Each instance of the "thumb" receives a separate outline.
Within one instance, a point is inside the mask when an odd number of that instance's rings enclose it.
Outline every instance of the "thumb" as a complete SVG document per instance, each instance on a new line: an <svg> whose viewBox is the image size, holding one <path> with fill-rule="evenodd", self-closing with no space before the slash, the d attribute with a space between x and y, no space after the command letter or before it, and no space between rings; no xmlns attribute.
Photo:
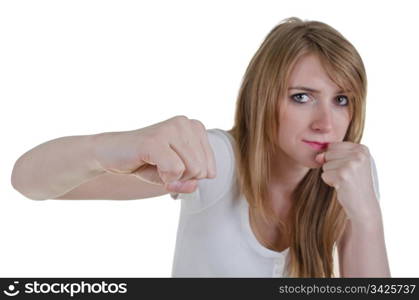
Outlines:
<svg viewBox="0 0 419 300"><path fill-rule="evenodd" d="M163 180L161 179L155 166L149 164L145 164L132 173L132 174L138 178L143 181L151 184L160 185L164 184Z"/></svg>
<svg viewBox="0 0 419 300"><path fill-rule="evenodd" d="M169 183L165 183L164 185L165 189L169 191L169 192L186 193L191 193L195 191L197 187L198 183L196 179L190 179L192 180L182 181L174 181Z"/></svg>
<svg viewBox="0 0 419 300"><path fill-rule="evenodd" d="M318 154L317 154L315 158L315 161L319 163L320 164L324 164L325 162L325 153L323 152Z"/></svg>

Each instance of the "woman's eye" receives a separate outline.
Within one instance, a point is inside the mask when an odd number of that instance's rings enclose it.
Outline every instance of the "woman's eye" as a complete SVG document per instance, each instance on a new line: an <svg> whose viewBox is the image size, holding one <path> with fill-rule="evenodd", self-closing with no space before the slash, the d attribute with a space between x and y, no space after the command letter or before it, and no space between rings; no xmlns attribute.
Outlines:
<svg viewBox="0 0 419 300"><path fill-rule="evenodd" d="M307 94L303 93L297 93L299 94L295 94L291 96L292 99L298 103L305 103L307 102L309 98ZM304 97L308 98L305 100L303 100Z"/></svg>
<svg viewBox="0 0 419 300"><path fill-rule="evenodd" d="M337 102L338 102L340 106L347 106L349 103L349 101L347 97L345 96L338 96L337 98Z"/></svg>
<svg viewBox="0 0 419 300"><path fill-rule="evenodd" d="M308 94L304 93L299 93L291 96L291 99L298 103L302 104L308 102L310 98L310 97ZM341 95L337 97L336 100L337 101L339 106L347 106L349 105L349 101L347 97L348 96Z"/></svg>

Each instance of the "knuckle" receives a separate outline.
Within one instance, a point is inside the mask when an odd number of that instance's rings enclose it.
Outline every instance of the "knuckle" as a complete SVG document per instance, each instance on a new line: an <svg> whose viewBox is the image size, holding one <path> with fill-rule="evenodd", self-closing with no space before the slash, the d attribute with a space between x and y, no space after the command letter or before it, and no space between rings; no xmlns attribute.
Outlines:
<svg viewBox="0 0 419 300"><path fill-rule="evenodd" d="M362 154L366 156L369 156L370 154L369 148L366 146L362 144L361 143L359 149Z"/></svg>
<svg viewBox="0 0 419 300"><path fill-rule="evenodd" d="M169 171L167 173L173 176L178 177L183 174L184 170L184 168L182 167L177 167L173 168Z"/></svg>
<svg viewBox="0 0 419 300"><path fill-rule="evenodd" d="M185 127L187 127L190 123L189 124L189 120L185 115L175 116L169 127L169 131L168 134L173 135L178 135L183 132Z"/></svg>
<svg viewBox="0 0 419 300"><path fill-rule="evenodd" d="M364 144L360 144L361 148L365 153L369 153L369 148L365 145Z"/></svg>
<svg viewBox="0 0 419 300"><path fill-rule="evenodd" d="M348 172L346 170L342 170L342 171L338 173L338 176L341 181L347 181L348 179Z"/></svg>
<svg viewBox="0 0 419 300"><path fill-rule="evenodd" d="M175 176L182 174L184 171L184 167L179 165L175 165L177 166L171 167L171 168L167 170L163 170L162 172L165 173L172 175L177 175Z"/></svg>
<svg viewBox="0 0 419 300"><path fill-rule="evenodd" d="M180 124L182 124L189 120L185 115L179 115L174 117L175 122L176 122Z"/></svg>
<svg viewBox="0 0 419 300"><path fill-rule="evenodd" d="M203 123L200 121L196 119L190 119L192 126L200 130L206 130L206 129Z"/></svg>
<svg viewBox="0 0 419 300"><path fill-rule="evenodd" d="M365 157L365 153L362 151L358 152L355 154L355 156L356 160L359 161L364 161Z"/></svg>
<svg viewBox="0 0 419 300"><path fill-rule="evenodd" d="M190 174L194 177L199 177L201 171L199 167L195 166L191 166L191 168L189 170Z"/></svg>

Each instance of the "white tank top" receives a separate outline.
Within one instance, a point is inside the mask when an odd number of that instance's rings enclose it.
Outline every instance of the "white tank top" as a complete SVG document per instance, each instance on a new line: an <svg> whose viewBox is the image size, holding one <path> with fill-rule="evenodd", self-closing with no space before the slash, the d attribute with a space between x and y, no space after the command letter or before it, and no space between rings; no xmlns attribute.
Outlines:
<svg viewBox="0 0 419 300"><path fill-rule="evenodd" d="M197 189L192 193L170 193L173 199L181 199L180 217L177 234L172 272L172 277L287 277L288 248L281 252L271 250L259 243L250 226L249 219L249 206L244 196L239 193L236 181L235 159L232 145L234 141L232 136L226 131L219 129L209 129L207 132L209 141L215 156L217 173L216 178L199 180ZM338 261L335 256L335 271L338 275ZM378 195L378 180L375 181L374 186ZM377 179L375 164L373 163L374 178Z"/></svg>

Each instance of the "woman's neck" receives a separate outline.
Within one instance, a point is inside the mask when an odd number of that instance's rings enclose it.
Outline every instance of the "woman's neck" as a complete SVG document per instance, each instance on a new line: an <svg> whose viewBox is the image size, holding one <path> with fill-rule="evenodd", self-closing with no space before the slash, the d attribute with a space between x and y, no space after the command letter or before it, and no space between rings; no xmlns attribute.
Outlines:
<svg viewBox="0 0 419 300"><path fill-rule="evenodd" d="M287 210L291 207L292 193L310 169L299 164L279 149L272 160L270 178L268 183L269 195L269 199L275 214L282 214L280 213Z"/></svg>

